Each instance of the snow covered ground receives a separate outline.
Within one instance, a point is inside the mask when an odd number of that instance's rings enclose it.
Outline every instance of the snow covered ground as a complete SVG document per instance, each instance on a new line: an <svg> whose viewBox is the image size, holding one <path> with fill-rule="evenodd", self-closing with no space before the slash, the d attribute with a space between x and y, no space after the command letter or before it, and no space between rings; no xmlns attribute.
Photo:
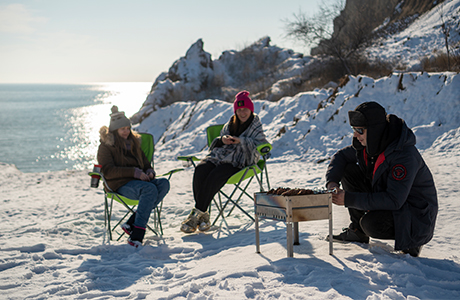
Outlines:
<svg viewBox="0 0 460 300"><path fill-rule="evenodd" d="M206 233L186 235L179 231L179 225L192 206L191 178L192 174L190 169L175 175L171 180L172 188L164 203L163 220L165 231L162 238L147 233L145 244L140 250L129 246L124 239L108 243L104 231L102 191L90 188L87 171L65 171L49 173L21 173L8 166L0 165L2 181L0 188L2 196L0 256L0 290L4 299L298 299L460 299L460 244L456 235L460 217L459 187L460 172L458 146L460 134L457 130L453 137L458 145L443 152L425 153L424 157L434 174L439 194L440 209L434 239L423 248L421 257L415 258L393 251L393 242L371 239L370 245L348 244L334 244L334 256L328 255L328 242L324 239L328 232L327 220L300 222L300 246L294 246L294 258L286 258L286 233L284 222L266 221L261 222L261 254L255 253L255 239L254 224L240 214L227 218L228 226L215 227ZM324 183L325 164L292 161L268 165L273 186L317 187ZM346 208L333 207L334 233L349 223ZM162 162L156 166L160 172L177 166L177 162ZM244 201L245 208L251 209L250 201Z"/></svg>
<svg viewBox="0 0 460 300"><path fill-rule="evenodd" d="M124 238L118 242L108 242L104 227L102 189L90 189L88 171L64 171L40 173L22 173L13 166L0 163L1 222L0 229L0 289L5 299L325 299L460 299L460 244L456 235L460 222L459 179L460 126L459 107L460 75L452 73L432 74L410 73L403 76L397 74L378 80L355 76L331 98L332 90L319 90L283 99L279 102L257 101L255 105L274 150L268 166L272 187L322 188L328 159L337 149L350 143L352 134L346 119L346 112L364 101L375 100L382 104L388 111L402 117L416 133L423 155L434 175L439 195L439 213L434 239L423 248L421 257L415 258L393 251L393 241L371 239L370 245L348 244L334 244L334 256L328 255L328 221L324 220L300 223L300 245L294 247L294 258L287 258L285 226L283 222L267 220L261 222L261 254L256 254L254 224L242 214L236 213L207 232L187 235L179 231L179 225L193 206L191 186L192 168L175 174L171 180L171 190L165 199L163 213L164 234L161 238L148 233L143 248L137 249L129 246ZM154 133L157 138L155 167L159 174L181 166L174 156L189 153L205 154L204 128L212 123L225 122L232 113L231 105L221 101L208 100L200 103L179 103L155 112L138 127ZM344 207L333 207L334 233L348 225L348 214ZM252 203L246 199L242 206L252 211ZM121 216L118 204L114 217ZM253 184L249 190L258 191Z"/></svg>

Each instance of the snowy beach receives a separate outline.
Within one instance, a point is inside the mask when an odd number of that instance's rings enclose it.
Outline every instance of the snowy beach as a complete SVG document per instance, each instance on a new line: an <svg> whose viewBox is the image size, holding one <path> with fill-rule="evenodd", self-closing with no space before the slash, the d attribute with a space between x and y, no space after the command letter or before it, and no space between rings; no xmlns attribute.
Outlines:
<svg viewBox="0 0 460 300"><path fill-rule="evenodd" d="M256 111L261 116L267 136L275 148L268 165L271 187L323 188L325 171L330 157L336 150L350 143L352 134L346 119L347 112L366 99L378 101L390 112L402 117L415 132L423 155L434 176L439 198L439 213L433 240L425 245L419 258L393 251L393 241L371 239L370 245L334 243L334 255L328 255L328 222L324 220L300 223L300 245L294 247L294 258L287 258L285 226L283 222L265 220L261 222L261 254L256 254L254 224L242 214L236 213L205 233L186 235L179 231L179 225L192 207L191 179L193 170L189 168L172 176L170 193L165 198L162 215L164 234L161 238L148 233L143 248L137 249L129 246L123 237L119 242L107 240L104 226L102 189L90 189L88 170L35 173L21 173L13 165L0 164L2 212L0 266L1 289L6 299L333 299L458 299L460 295L460 244L454 236L459 223L460 205L458 201L460 134L458 117L460 77L454 73L432 74L411 73L400 81L407 89L397 90L400 80L397 74L378 80L362 77L351 77L349 83L337 93L334 102L323 102L322 109L317 110L319 99L325 99L331 91L320 90L286 98L275 104L264 101L255 101ZM155 168L159 174L182 165L174 157L187 153L202 155L208 150L203 147L206 126L227 120L231 113L231 104L220 101L208 100L200 103L178 103L155 112L136 129L161 136L156 148ZM334 233L348 225L348 214L345 208L333 206ZM253 212L253 204L245 198L243 207ZM430 95L431 102L422 102L420 95ZM258 186L252 185L249 190L256 192ZM115 217L122 215L117 207Z"/></svg>
<svg viewBox="0 0 460 300"><path fill-rule="evenodd" d="M21 173L8 166L1 165L2 186L2 236L0 256L1 291L5 299L275 299L458 299L460 295L460 243L453 237L459 224L460 206L458 201L460 170L457 153L424 154L425 159L433 171L439 194L440 209L434 239L423 248L421 257L417 258L393 251L393 241L371 240L369 245L334 243L334 256L328 255L328 243L325 239L328 231L327 221L300 222L300 245L294 247L294 258L286 258L286 228L283 222L265 221L261 222L261 254L256 254L254 224L240 214L227 218L228 225L222 224L206 233L186 235L179 231L180 221L185 218L192 204L191 169L173 175L171 191L165 199L163 215L164 236L160 238L148 233L143 248L135 249L127 244L124 238L119 242L107 242L104 228L102 191L89 188L89 176L83 171L64 171L49 173ZM272 186L318 186L322 183L326 164L289 162L269 164ZM333 210L334 233L348 224L348 215L345 208L335 206ZM178 162L165 162L157 165L159 172L175 166ZM251 204L245 201L244 208L251 209Z"/></svg>

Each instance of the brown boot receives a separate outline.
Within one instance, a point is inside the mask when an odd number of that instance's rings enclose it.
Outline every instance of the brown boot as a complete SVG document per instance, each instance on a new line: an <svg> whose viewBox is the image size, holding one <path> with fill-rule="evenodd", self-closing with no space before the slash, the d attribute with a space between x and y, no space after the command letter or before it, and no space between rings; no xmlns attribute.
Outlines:
<svg viewBox="0 0 460 300"><path fill-rule="evenodd" d="M209 230L211 226L209 213L207 211L205 212L200 211L199 213L198 220L198 230L201 231L205 231Z"/></svg>
<svg viewBox="0 0 460 300"><path fill-rule="evenodd" d="M200 211L198 209L194 208L189 215L186 220L181 223L181 225L180 230L185 233L192 233L196 231L198 224L198 216Z"/></svg>

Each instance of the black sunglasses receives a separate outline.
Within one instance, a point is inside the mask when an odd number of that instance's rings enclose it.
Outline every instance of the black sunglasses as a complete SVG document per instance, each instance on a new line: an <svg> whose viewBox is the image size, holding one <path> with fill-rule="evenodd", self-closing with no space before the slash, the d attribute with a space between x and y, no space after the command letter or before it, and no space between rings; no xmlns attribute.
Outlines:
<svg viewBox="0 0 460 300"><path fill-rule="evenodd" d="M360 128L354 127L352 126L353 131L359 134L359 135L363 135L364 133L365 128Z"/></svg>

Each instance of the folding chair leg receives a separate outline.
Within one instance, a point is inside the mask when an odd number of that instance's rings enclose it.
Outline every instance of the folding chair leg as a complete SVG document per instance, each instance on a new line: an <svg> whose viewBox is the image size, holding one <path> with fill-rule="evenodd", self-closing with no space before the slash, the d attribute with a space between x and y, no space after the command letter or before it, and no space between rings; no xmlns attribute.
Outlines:
<svg viewBox="0 0 460 300"><path fill-rule="evenodd" d="M162 209L163 201L160 203L160 207L157 206L154 210L154 220L155 228L160 231L160 235L163 235L163 231L161 221L161 213Z"/></svg>
<svg viewBox="0 0 460 300"><path fill-rule="evenodd" d="M158 236L158 233L147 224L146 227L147 228L151 231L156 235Z"/></svg>
<svg viewBox="0 0 460 300"><path fill-rule="evenodd" d="M111 202L110 209L108 213L107 223L108 227L109 235L111 241L113 237L112 235L112 231L114 231L117 226L124 220L129 213L129 212L133 213L134 213L133 207L131 207L119 198L120 202L124 205L125 208L129 210L130 211L126 213L124 217L120 219L120 221L112 228L110 224L111 222L110 223L112 212L113 202L113 198L112 196ZM152 229L147 223L146 227L156 235L158 236L159 235L156 230ZM121 238L124 234L124 232L121 234L120 234L117 240L117 241L121 239Z"/></svg>
<svg viewBox="0 0 460 300"><path fill-rule="evenodd" d="M109 207L107 198L105 195L105 222L106 230L108 234L109 240L112 240L112 232L110 223L111 215L111 207L110 205L110 210L109 212ZM112 205L113 203L113 198L111 203Z"/></svg>
<svg viewBox="0 0 460 300"><path fill-rule="evenodd" d="M219 191L218 194L220 205L218 208L219 210L219 212L217 216L212 224L213 227L221 216L224 220L224 211L227 206L227 205L229 201L227 200L223 206L222 207L221 194L222 194L228 199L231 199L231 196L233 196L234 192L232 193L230 197L229 197L224 193L221 191Z"/></svg>
<svg viewBox="0 0 460 300"><path fill-rule="evenodd" d="M244 188L243 190L238 184L237 186L235 187L241 191L241 193L237 200L236 199L236 203L238 203L243 195L243 193L247 195L247 196L253 200L253 199L250 195L246 193L246 189L247 189L249 185L252 181L253 178L250 178L248 181L248 182ZM232 213L234 208L235 208L235 204L231 209L227 215L227 218ZM231 199L232 197L228 198ZM234 201L231 202L235 203Z"/></svg>
<svg viewBox="0 0 460 300"><path fill-rule="evenodd" d="M215 204L216 204L216 206L218 210L218 214L214 221L213 220L212 226L214 226L219 218L220 217L224 218L223 213L223 209L222 205L220 192L217 193L219 198L219 203L218 205L215 199L213 199Z"/></svg>
<svg viewBox="0 0 460 300"><path fill-rule="evenodd" d="M243 191L242 192L240 196L236 201L232 200L232 201L235 205L232 208L227 215L227 218L232 213L234 209L241 199L243 195L244 194L249 197L253 202L254 200L254 198L244 190L244 192L240 187L239 189ZM240 209L242 209L241 207Z"/></svg>
<svg viewBox="0 0 460 300"><path fill-rule="evenodd" d="M131 210L126 213L117 223L113 228L115 229L118 226L123 222L130 212L133 212L133 208L132 206ZM119 236L117 239L118 242L125 234L124 230Z"/></svg>
<svg viewBox="0 0 460 300"><path fill-rule="evenodd" d="M236 207L242 211L245 214L253 221L254 221L254 218L241 207L237 202L241 198L242 194L236 202L230 198L233 196L234 192L230 195L232 196L227 196L224 192L220 191L219 192L219 197L221 193L222 194L227 198L227 200L223 206L222 208L222 205L218 215L214 221L212 225L216 225L215 224L219 218L220 217L224 218L224 213L225 209L230 202L234 204L234 207ZM228 216L231 214L229 213L227 216Z"/></svg>
<svg viewBox="0 0 460 300"><path fill-rule="evenodd" d="M254 201L254 198L249 194L246 191L255 176L259 186L262 193L264 190L263 182L264 176L264 170L262 170L257 166L252 166L247 168L238 183L236 184L234 189L230 196L227 196L223 191L219 191L219 199L221 192L227 199L224 205L221 204L219 208L219 212L212 225L215 225L220 217L224 218L224 212L230 202L234 204L233 205L227 215L227 217L230 216L233 211L236 207L253 221L255 221L254 217L252 216L239 205L239 202L244 195L248 196L248 197ZM249 179L243 189L241 186L242 182L250 170L254 173ZM270 190L270 185L268 179L268 172L265 163L265 172L267 184ZM236 191L240 191L239 198L233 201L233 197ZM257 170L259 170L260 176L258 175Z"/></svg>
<svg viewBox="0 0 460 300"><path fill-rule="evenodd" d="M239 209L245 214L254 222L255 220L251 215L242 208L241 208L239 204L232 200L230 200L234 205L235 206Z"/></svg>
<svg viewBox="0 0 460 300"><path fill-rule="evenodd" d="M267 166L267 165L266 163L264 167L266 175L266 179L268 190L269 190L271 189L269 181Z"/></svg>

